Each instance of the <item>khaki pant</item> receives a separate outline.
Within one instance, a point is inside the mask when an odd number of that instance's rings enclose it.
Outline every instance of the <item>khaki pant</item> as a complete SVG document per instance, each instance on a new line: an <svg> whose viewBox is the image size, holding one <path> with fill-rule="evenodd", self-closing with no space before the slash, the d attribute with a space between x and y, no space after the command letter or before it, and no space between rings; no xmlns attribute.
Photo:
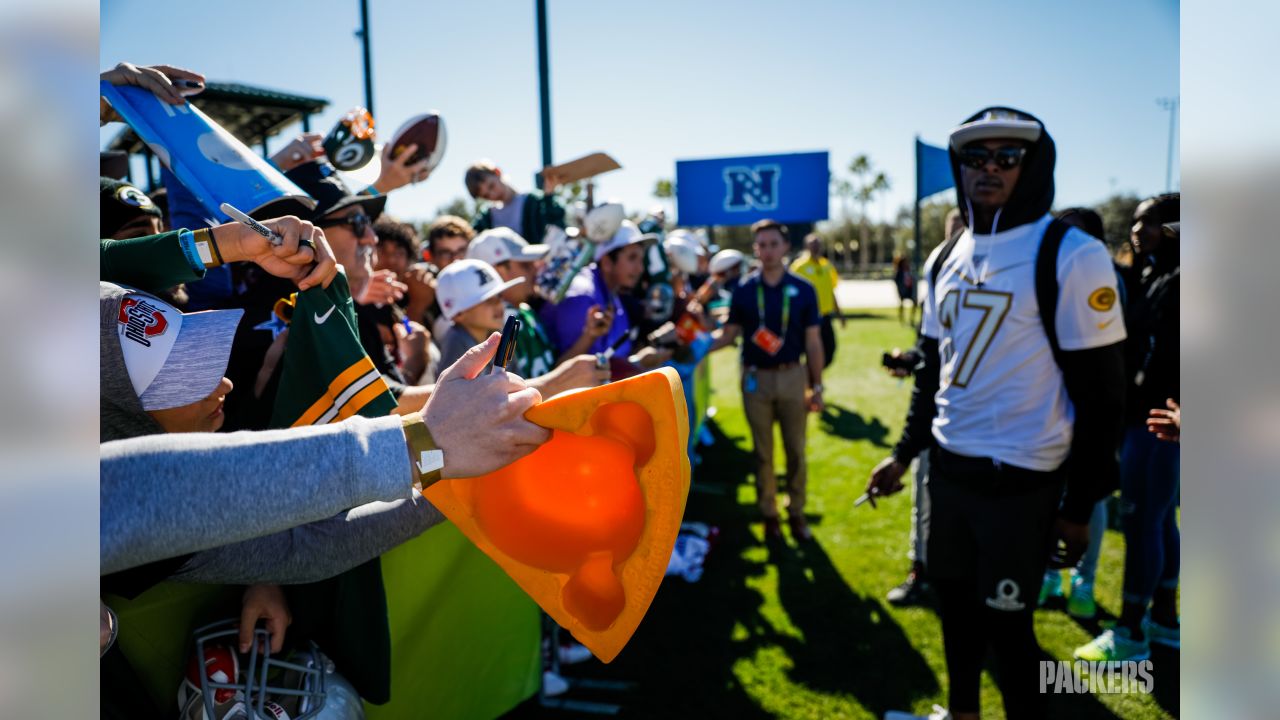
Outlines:
<svg viewBox="0 0 1280 720"><path fill-rule="evenodd" d="M756 386L754 392L748 392L744 376L743 393L744 410L751 430L757 466L756 479L758 507L765 517L777 517L777 480L774 468L774 441L773 426L775 422L780 423L786 460L786 480L790 499L789 516L800 517L803 513L806 497L807 472L805 454L807 417L808 413L806 404L807 372L802 363L782 370L755 370Z"/></svg>

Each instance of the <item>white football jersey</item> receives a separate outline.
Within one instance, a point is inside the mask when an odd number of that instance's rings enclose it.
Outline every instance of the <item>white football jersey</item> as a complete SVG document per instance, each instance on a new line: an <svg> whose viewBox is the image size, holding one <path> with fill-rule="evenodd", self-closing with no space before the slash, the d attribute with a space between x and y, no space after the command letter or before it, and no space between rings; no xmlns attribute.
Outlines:
<svg viewBox="0 0 1280 720"><path fill-rule="evenodd" d="M926 286L921 333L939 341L941 368L932 433L942 448L965 456L984 457L1032 470L1049 471L1058 468L1067 456L1072 438L1074 413L1040 317L1035 285L1035 264L1040 241L1052 218L1047 214L1040 220L991 235L974 235L966 229L941 268L935 289L926 287L940 248L930 256L923 279ZM1056 312L1056 328L1061 348L1066 351L1101 347L1121 341L1126 335L1113 264L1102 242L1073 227L1064 235L1058 259L1059 297Z"/></svg>

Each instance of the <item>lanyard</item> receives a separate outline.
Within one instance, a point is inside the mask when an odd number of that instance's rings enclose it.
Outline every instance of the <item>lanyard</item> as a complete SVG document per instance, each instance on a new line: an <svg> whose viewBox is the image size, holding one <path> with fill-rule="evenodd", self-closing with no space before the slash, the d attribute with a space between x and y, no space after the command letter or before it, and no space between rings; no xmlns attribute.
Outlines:
<svg viewBox="0 0 1280 720"><path fill-rule="evenodd" d="M781 331L779 334L779 338L785 338L789 324L789 312L790 296L786 291L785 282L781 282L780 287L783 296L781 317L782 325ZM759 318L760 325L766 328L764 294L763 289L764 281L761 277L757 287L757 295Z"/></svg>

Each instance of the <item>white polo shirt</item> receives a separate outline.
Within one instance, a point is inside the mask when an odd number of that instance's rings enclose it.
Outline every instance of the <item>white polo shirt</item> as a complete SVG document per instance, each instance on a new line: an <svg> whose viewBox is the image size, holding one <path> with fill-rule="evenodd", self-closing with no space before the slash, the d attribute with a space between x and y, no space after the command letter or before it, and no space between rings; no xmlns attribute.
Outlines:
<svg viewBox="0 0 1280 720"><path fill-rule="evenodd" d="M966 229L944 263L932 294L927 287L931 273L926 269L922 333L939 341L941 372L932 432L940 446L959 455L994 458L1000 462L1039 471L1055 470L1066 459L1072 438L1074 413L1040 317L1035 285L1035 263L1040 240L1052 219L1047 213L1042 219L991 235L974 235ZM1058 259L1059 297L1056 312L1056 328L1061 348L1066 351L1101 347L1121 341L1126 335L1113 264L1102 242L1073 227L1064 236ZM933 268L941 247L932 254L925 268Z"/></svg>

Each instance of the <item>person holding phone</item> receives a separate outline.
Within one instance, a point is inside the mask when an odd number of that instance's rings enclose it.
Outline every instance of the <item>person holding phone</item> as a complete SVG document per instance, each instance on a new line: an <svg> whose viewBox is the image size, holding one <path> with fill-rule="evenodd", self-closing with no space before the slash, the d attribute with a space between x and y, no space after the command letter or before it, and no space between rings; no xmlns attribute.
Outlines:
<svg viewBox="0 0 1280 720"><path fill-rule="evenodd" d="M752 225L754 251L761 264L760 270L745 277L733 293L727 324L715 332L710 352L732 344L740 335L746 338L741 350L743 405L752 434L757 468L756 477L758 506L763 517L766 539L777 540L782 538L776 498L777 484L773 460L773 427L776 421L781 427L787 463L786 479L789 498L788 519L793 538L801 542L813 539L804 517L807 477L805 453L807 413L824 410L822 376L825 357L820 333L821 319L816 292L809 282L789 271L784 263L789 246L786 227L773 220L762 220Z"/></svg>
<svg viewBox="0 0 1280 720"><path fill-rule="evenodd" d="M500 296L504 290L524 282L524 277L504 282L492 266L479 260L466 259L457 261L441 272L437 279L437 296L444 314L453 324L443 338L440 365L447 368L473 346L491 333L501 331L506 317L505 307Z"/></svg>

